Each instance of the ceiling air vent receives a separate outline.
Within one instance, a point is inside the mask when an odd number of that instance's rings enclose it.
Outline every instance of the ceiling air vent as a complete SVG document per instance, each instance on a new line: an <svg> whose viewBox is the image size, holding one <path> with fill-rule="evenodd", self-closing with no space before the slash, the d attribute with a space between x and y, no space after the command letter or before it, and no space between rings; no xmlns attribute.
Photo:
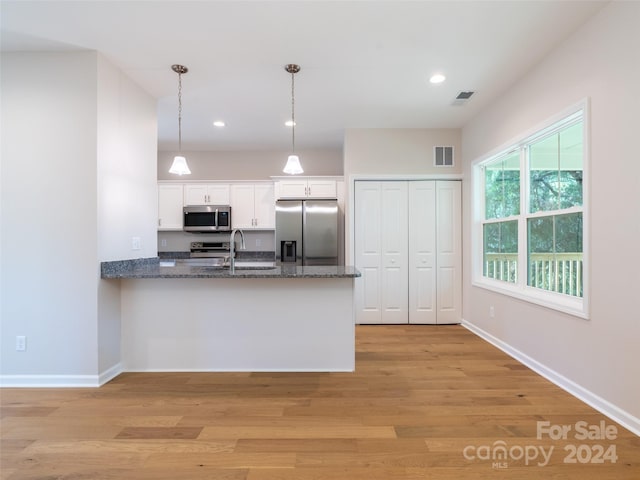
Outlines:
<svg viewBox="0 0 640 480"><path fill-rule="evenodd" d="M449 167L453 166L454 152L453 146L434 146L434 165L437 167Z"/></svg>
<svg viewBox="0 0 640 480"><path fill-rule="evenodd" d="M470 98L474 93L473 91L462 91L457 95L456 100L466 100Z"/></svg>
<svg viewBox="0 0 640 480"><path fill-rule="evenodd" d="M457 106L465 105L469 98L476 92L472 91L462 91L458 93L458 94L455 98L452 103L452 105Z"/></svg>

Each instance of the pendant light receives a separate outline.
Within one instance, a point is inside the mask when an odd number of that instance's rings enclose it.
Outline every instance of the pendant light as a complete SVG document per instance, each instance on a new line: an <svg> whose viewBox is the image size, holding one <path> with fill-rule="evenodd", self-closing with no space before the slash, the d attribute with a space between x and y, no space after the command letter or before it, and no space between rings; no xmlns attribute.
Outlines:
<svg viewBox="0 0 640 480"><path fill-rule="evenodd" d="M284 173L291 174L300 174L304 172L300 164L299 158L295 153L295 108L294 85L294 75L300 71L300 66L295 64L289 64L284 67L286 71L291 74L291 105L292 113L291 117L292 139L292 151L283 170Z"/></svg>
<svg viewBox="0 0 640 480"><path fill-rule="evenodd" d="M181 128L182 106L182 92L181 75L188 73L188 68L184 66L175 64L170 68L178 74L178 155L174 157L169 173L180 175L191 174L191 172L187 164L186 159L182 154L181 141Z"/></svg>

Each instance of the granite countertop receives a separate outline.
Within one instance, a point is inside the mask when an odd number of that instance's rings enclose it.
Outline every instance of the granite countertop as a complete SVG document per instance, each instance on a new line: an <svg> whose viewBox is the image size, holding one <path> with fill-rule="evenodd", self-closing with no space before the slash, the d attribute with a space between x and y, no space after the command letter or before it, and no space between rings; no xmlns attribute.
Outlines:
<svg viewBox="0 0 640 480"><path fill-rule="evenodd" d="M238 263L234 272L229 269L198 264L194 265L185 260L160 259L156 257L152 258L105 262L101 262L101 277L106 279L147 278L353 278L360 277L360 272L352 266L300 266L278 265L261 262L255 262L245 261Z"/></svg>

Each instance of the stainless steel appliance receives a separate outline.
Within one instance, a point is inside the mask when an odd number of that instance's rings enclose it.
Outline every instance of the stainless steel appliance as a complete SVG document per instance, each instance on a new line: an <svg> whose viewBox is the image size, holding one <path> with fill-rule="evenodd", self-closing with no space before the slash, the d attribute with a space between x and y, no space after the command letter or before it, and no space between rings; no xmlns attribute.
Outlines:
<svg viewBox="0 0 640 480"><path fill-rule="evenodd" d="M208 233L224 231L231 231L231 207L228 205L192 205L183 207L183 229L185 232L200 233Z"/></svg>
<svg viewBox="0 0 640 480"><path fill-rule="evenodd" d="M276 205L276 262L280 264L311 265L338 265L338 206L336 200L277 200Z"/></svg>
<svg viewBox="0 0 640 480"><path fill-rule="evenodd" d="M213 241L203 242L191 242L190 247L190 258L215 258L217 257L228 258L230 253L230 244L228 240L227 241L217 242Z"/></svg>

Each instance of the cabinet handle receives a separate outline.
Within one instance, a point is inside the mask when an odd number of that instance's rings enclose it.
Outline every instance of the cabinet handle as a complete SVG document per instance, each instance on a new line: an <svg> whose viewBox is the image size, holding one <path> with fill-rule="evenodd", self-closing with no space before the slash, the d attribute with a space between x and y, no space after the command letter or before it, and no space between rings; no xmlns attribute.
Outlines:
<svg viewBox="0 0 640 480"><path fill-rule="evenodd" d="M161 218L159 218L158 221L158 226L161 226Z"/></svg>

